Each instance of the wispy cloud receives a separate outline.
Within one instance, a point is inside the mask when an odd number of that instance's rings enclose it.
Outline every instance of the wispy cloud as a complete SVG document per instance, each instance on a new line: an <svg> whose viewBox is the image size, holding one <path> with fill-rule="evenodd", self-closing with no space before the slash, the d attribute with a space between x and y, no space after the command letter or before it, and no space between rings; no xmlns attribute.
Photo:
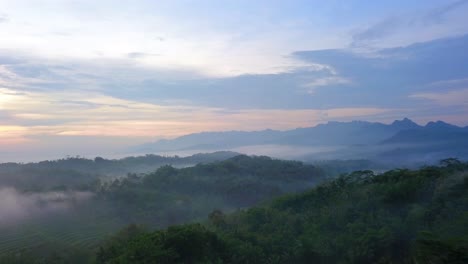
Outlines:
<svg viewBox="0 0 468 264"><path fill-rule="evenodd" d="M468 88L460 89L443 92L434 92L418 93L410 95L410 98L421 99L428 100L439 105L448 106L462 106L460 105L468 106Z"/></svg>
<svg viewBox="0 0 468 264"><path fill-rule="evenodd" d="M389 17L363 30L356 33L352 36L352 47L356 46L360 46L371 41L377 40L387 36L394 33L398 28L405 24L401 17Z"/></svg>
<svg viewBox="0 0 468 264"><path fill-rule="evenodd" d="M390 111L389 109L369 108L310 109L283 110L279 109L247 109L235 111L217 108L180 106L164 106L124 100L96 94L84 94L79 92L49 93L28 92L24 94L15 94L6 89L0 90L1 108L7 110L11 114L10 126L0 126L2 133L1 138L9 138L26 139L38 134L47 135L99 136L172 137L189 133L211 130L217 131L238 129L253 130L270 128L279 129L289 129L301 126L310 126L329 119L356 118L374 115ZM67 101L67 97L71 97L78 101Z"/></svg>
<svg viewBox="0 0 468 264"><path fill-rule="evenodd" d="M447 14L454 10L455 10L467 4L468 4L468 0L460 0L456 1L452 1L451 3L434 8L430 10L419 18L417 19L420 21L426 24L439 23L443 23L446 18Z"/></svg>
<svg viewBox="0 0 468 264"><path fill-rule="evenodd" d="M4 14L0 14L0 23L5 23L9 21L9 20L8 16Z"/></svg>
<svg viewBox="0 0 468 264"><path fill-rule="evenodd" d="M308 83L304 85L304 87L308 88L308 93L310 94L314 94L317 88L321 87L332 86L330 85L335 85L352 84L351 80L343 77L335 76L329 76L331 77L317 78Z"/></svg>
<svg viewBox="0 0 468 264"><path fill-rule="evenodd" d="M155 56L160 56L160 54L154 54L142 52L130 52L129 54L128 52L128 57L132 59L136 59Z"/></svg>
<svg viewBox="0 0 468 264"><path fill-rule="evenodd" d="M462 34L468 32L468 27L463 25L456 25L461 22L457 17L451 18L452 13L460 9L467 7L468 0L459 0L450 2L446 4L417 12L409 12L389 15L388 17L354 33L352 37L351 47L365 47L375 45L380 46L397 45L405 45L420 41L425 41L446 36L452 34ZM455 20L448 24L450 19ZM394 35L397 40L391 39Z"/></svg>
<svg viewBox="0 0 468 264"><path fill-rule="evenodd" d="M456 79L442 80L430 83L428 86L429 88L446 89L456 89L461 88L468 87L468 78L462 78L460 79Z"/></svg>
<svg viewBox="0 0 468 264"><path fill-rule="evenodd" d="M46 1L39 7L37 3L19 0L12 2L8 2L9 10L15 18L16 23L8 23L2 31L10 37L2 39L0 49L13 49L14 53L26 52L48 60L60 59L69 60L79 58L85 60L119 60L130 59L140 67L168 70L189 70L213 77L286 72L296 67L304 66L304 63L285 56L294 50L307 47L322 48L330 44L334 46L341 45L341 40L333 35L325 36L319 32L314 34L321 37L312 41L303 37L302 28L299 32L291 30L291 25L270 20L261 21L262 17L252 16L252 22L260 22L256 24L250 24L234 15L230 9L217 5L220 9L209 15L200 14L212 8L213 4L199 3L200 7L189 5L181 5L180 2L154 3L147 1L136 3L123 3L117 6L108 1L78 1L74 2ZM41 14L31 11L41 8ZM254 7L260 9L264 8L253 3ZM243 16L249 16L248 13L242 12ZM242 3L236 8L243 8Z"/></svg>

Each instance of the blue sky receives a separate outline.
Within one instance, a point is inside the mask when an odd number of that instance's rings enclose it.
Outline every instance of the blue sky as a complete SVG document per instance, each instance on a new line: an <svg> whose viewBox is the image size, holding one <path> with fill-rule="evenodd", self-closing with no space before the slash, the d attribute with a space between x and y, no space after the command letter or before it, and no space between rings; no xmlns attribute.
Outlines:
<svg viewBox="0 0 468 264"><path fill-rule="evenodd" d="M116 145L127 145L159 138L168 138L199 131L282 129L309 126L333 120L365 120L385 122L408 117L420 123L438 119L464 126L468 125L468 20L468 1L427 0L423 1L204 1L142 1L26 0L0 1L0 146L8 152L41 151L46 145L67 150L94 146L101 149Z"/></svg>

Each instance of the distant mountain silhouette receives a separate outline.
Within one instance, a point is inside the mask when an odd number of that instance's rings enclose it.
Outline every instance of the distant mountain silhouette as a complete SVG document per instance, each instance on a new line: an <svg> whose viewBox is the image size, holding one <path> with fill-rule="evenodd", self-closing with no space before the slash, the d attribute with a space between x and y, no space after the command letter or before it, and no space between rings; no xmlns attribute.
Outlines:
<svg viewBox="0 0 468 264"><path fill-rule="evenodd" d="M390 124L362 121L340 122L330 122L312 127L300 128L284 131L270 130L250 131L206 132L191 134L169 140L162 140L134 147L133 151L148 152L156 153L170 151L205 151L226 150L240 148L248 148L251 154L261 154L287 158L301 159L305 161L335 159L367 159L389 163L396 165L414 163L421 164L432 163L448 157L468 158L468 127L463 128L440 121L430 122L423 126L419 125L407 118L396 120ZM275 152L265 153L261 151L263 145L269 152L272 148ZM301 153L300 149L306 149L306 153ZM288 154L283 148L287 148Z"/></svg>
<svg viewBox="0 0 468 264"><path fill-rule="evenodd" d="M248 132L244 131L212 132L205 132L186 135L170 140L160 140L153 143L149 143L136 147L137 150L152 151L171 151L197 149L218 150L244 146L272 144L287 145L316 146L343 145L363 145L375 144L385 140L391 137L397 133L404 130L421 128L421 126L406 118L404 119L395 121L391 124L385 124L373 122L360 121L344 122L330 122L312 127L300 128L284 131L268 130Z"/></svg>
<svg viewBox="0 0 468 264"><path fill-rule="evenodd" d="M407 118L402 119L404 120L395 120L392 124L392 126L401 130L411 129L420 128L420 126L411 120Z"/></svg>
<svg viewBox="0 0 468 264"><path fill-rule="evenodd" d="M323 124L308 128L302 128L284 132L285 136L275 143L284 144L291 144L315 146L334 145L367 145L377 143L389 137L402 130L412 128L418 128L421 126L406 118L400 121L396 121L389 125L380 123L374 123L363 121L341 122L328 122L327 124Z"/></svg>
<svg viewBox="0 0 468 264"><path fill-rule="evenodd" d="M468 129L452 125L441 121L435 122L430 122L425 126L412 129L404 130L400 131L393 136L383 142L383 143L387 144L418 143L422 143L431 144L445 142L452 142L460 144L464 144L468 142Z"/></svg>

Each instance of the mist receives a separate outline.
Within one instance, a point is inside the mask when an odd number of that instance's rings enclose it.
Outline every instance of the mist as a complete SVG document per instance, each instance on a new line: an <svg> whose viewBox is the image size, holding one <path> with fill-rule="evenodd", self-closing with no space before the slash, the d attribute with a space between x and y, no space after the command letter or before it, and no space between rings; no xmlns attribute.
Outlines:
<svg viewBox="0 0 468 264"><path fill-rule="evenodd" d="M48 216L52 213L69 210L75 205L89 199L94 195L90 192L76 191L69 191L65 192L61 191L53 192L29 193L22 193L11 187L1 187L0 190L0 215L0 225L11 224L16 224L20 221L27 220L47 215Z"/></svg>

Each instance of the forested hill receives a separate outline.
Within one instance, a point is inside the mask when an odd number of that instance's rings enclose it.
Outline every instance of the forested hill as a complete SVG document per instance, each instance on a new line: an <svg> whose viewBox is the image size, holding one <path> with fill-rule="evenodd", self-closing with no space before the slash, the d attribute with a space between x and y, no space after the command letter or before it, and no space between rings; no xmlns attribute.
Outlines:
<svg viewBox="0 0 468 264"><path fill-rule="evenodd" d="M358 171L320 185L304 193L287 195L273 201L267 205L227 215L220 211L213 211L209 216L209 223L177 226L162 231L146 232L135 226L128 227L97 250L97 263L435 263L468 263L468 164L449 158L439 167L425 167L419 170L393 170L377 176L370 171Z"/></svg>
<svg viewBox="0 0 468 264"><path fill-rule="evenodd" d="M129 173L135 174L152 172L165 165L170 165L176 167L184 167L193 166L199 163L207 163L221 161L239 155L239 153L224 151L197 154L185 157L152 155L126 157L121 159L106 159L99 157L93 159L89 159L80 157L72 157L56 160L49 160L32 163L0 163L0 187L13 187L20 190L35 191L59 190L64 189L84 189L89 188L89 184L99 179L108 178L124 177Z"/></svg>
<svg viewBox="0 0 468 264"><path fill-rule="evenodd" d="M144 225L150 229L161 229L172 225L203 221L209 213L216 209L229 212L258 205L286 193L303 191L326 180L326 176L322 170L317 167L300 162L278 160L262 156L252 156L238 155L225 160L209 163L200 163L191 167L177 168L167 164L150 173L140 174L132 173L124 177L94 181L77 189L73 189L77 175L62 178L53 174L37 175L36 181L44 186L53 186L56 179L60 179L66 185L61 189L35 191L0 187L0 254L0 263L49 263L79 264L90 263L99 243L122 228L132 223Z"/></svg>
<svg viewBox="0 0 468 264"><path fill-rule="evenodd" d="M126 218L129 222L142 223L153 226L164 227L172 224L191 221L205 217L209 212L215 208L230 210L252 206L285 193L301 191L323 181L327 178L322 170L314 166L295 161L285 161L272 159L268 157L252 157L241 155L223 161L198 165L191 167L177 169L171 166L163 166L156 171L139 177L133 176L107 183L96 190L98 199L112 201L111 206L117 211L120 218Z"/></svg>

